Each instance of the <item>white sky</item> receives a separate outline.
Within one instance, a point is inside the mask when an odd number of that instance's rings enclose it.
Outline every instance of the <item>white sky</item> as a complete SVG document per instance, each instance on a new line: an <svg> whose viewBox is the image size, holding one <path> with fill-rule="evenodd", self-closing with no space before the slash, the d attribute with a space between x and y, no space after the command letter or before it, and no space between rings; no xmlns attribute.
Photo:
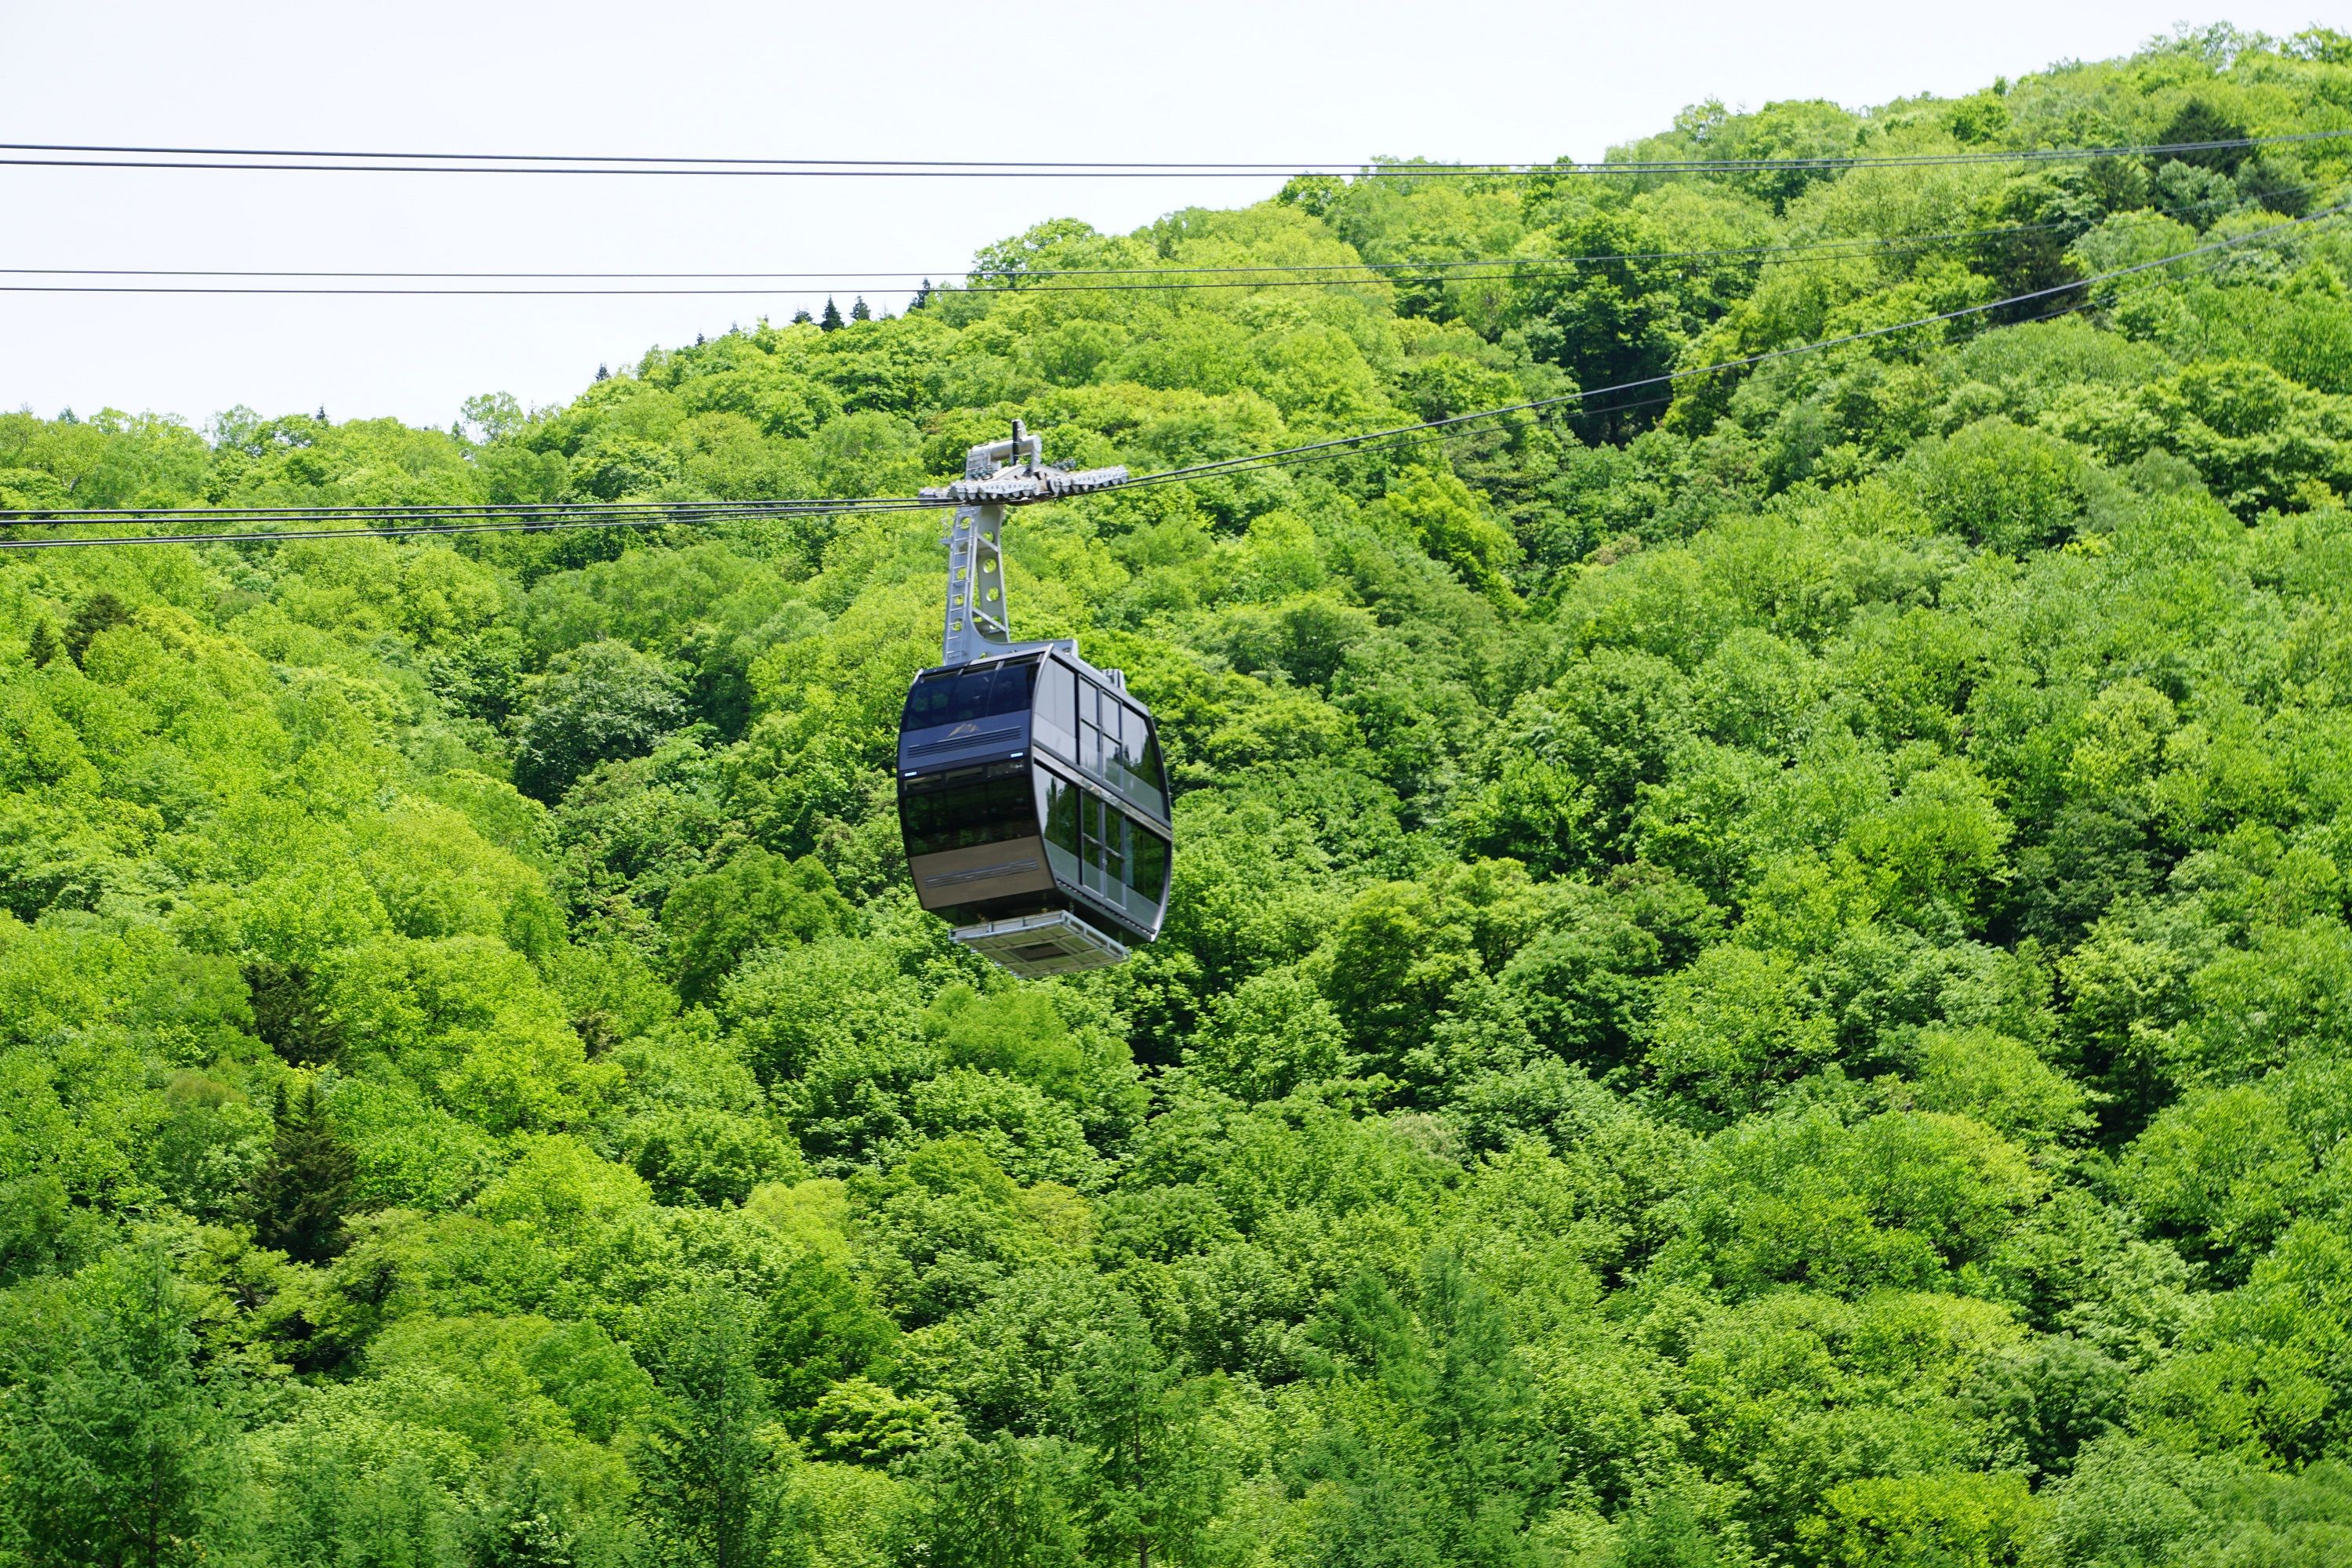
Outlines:
<svg viewBox="0 0 2352 1568"><path fill-rule="evenodd" d="M1325 161L1392 154L1486 160L1597 157L1608 145L1664 128L1686 103L1822 97L1856 106L1922 91L1959 93L2063 59L2124 54L2177 20L2165 0L1995 0L1928 7L1876 0L1585 5L1188 0L1183 5L890 4L852 16L835 5L579 0L563 6L247 3L225 8L152 0L0 0L0 141L348 149L843 157ZM1270 194L1279 182L661 179L0 169L0 267L959 272L978 247L1057 215L1122 231L1183 205L1233 205ZM200 421L229 405L446 425L469 394L503 389L531 404L567 399L604 363L801 305L795 298L628 300L278 299L0 294L0 407L156 410ZM2279 35L2310 25L2316 0L2236 0L2230 21Z"/></svg>

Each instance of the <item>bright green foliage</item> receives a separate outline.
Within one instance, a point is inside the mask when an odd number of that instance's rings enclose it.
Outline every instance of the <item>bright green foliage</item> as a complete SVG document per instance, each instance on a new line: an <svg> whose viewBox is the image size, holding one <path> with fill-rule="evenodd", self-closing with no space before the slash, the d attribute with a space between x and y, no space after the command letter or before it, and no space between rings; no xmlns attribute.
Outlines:
<svg viewBox="0 0 2352 1568"><path fill-rule="evenodd" d="M951 1568L1073 1568L1086 1562L1068 1515L1057 1452L1048 1447L1001 1436L986 1446L964 1436L935 1448L918 1473L920 1500L900 1528L895 1561Z"/></svg>
<svg viewBox="0 0 2352 1568"><path fill-rule="evenodd" d="M1991 153L1973 163L1528 178L1303 179L1255 208L1181 211L1126 236L1062 218L1004 239L895 320L853 305L652 352L552 409L478 396L451 432L230 409L200 433L159 416L0 415L0 509L903 496L1024 419L1058 460L1154 470L1560 396L1593 396L1288 464L1024 510L1007 539L1024 636L1076 637L1160 715L1180 841L1165 934L1114 971L1026 984L972 961L907 890L890 764L905 682L938 648L936 522L888 514L723 520L663 529L10 553L0 564L0 1564L613 1568L656 1563L1036 1568L2335 1564L2352 1539L2352 241L2336 218L2040 302L1781 354L2261 230L2343 199L2347 147L2329 138L2158 160L2001 163L2002 150L2334 132L2352 98L2352 41L2206 29L1949 100L1690 108L1632 160ZM1211 289L1043 287L1140 268Z"/></svg>
<svg viewBox="0 0 2352 1568"><path fill-rule="evenodd" d="M689 1001L708 1001L740 959L754 947L807 942L841 927L849 913L824 865L810 858L793 863L753 846L739 853L715 872L684 881L671 890L661 910L682 997Z"/></svg>
<svg viewBox="0 0 2352 1568"><path fill-rule="evenodd" d="M0 1434L6 1464L5 1537L11 1556L28 1564L183 1564L198 1563L236 1541L237 1496L233 1485L235 1370L201 1365L197 1329L212 1302L176 1275L165 1246L152 1241L116 1249L68 1284L17 1296L4 1329L11 1395Z"/></svg>

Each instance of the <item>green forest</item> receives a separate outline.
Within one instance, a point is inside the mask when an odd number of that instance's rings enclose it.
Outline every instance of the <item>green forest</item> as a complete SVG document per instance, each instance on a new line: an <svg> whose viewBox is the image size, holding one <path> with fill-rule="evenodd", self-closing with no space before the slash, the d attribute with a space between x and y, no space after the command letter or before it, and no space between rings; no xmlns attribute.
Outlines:
<svg viewBox="0 0 2352 1568"><path fill-rule="evenodd" d="M1072 637L1153 707L1179 798L1166 933L1117 969L1026 984L972 959L907 888L891 772L906 684L940 656L940 513L743 517L651 528L0 552L0 1564L149 1568L1795 1568L2341 1564L2352 1554L2352 140L2263 141L2352 128L2352 37L2211 28L1948 99L1696 106L1613 160L1733 160L1716 173L1450 174L1397 163L1112 235L1065 218L1003 240L906 310L758 320L614 367L554 408L483 395L447 430L309 415L0 414L0 510L904 497L1024 419L1055 462L1158 470L1592 390L1594 396L1314 460L1021 509L1006 528L1017 631ZM1652 379L2056 288L2029 302L1666 384ZM2176 155L2018 160L2005 152L2221 142ZM2074 290L2061 285L2247 235L2247 242Z"/></svg>

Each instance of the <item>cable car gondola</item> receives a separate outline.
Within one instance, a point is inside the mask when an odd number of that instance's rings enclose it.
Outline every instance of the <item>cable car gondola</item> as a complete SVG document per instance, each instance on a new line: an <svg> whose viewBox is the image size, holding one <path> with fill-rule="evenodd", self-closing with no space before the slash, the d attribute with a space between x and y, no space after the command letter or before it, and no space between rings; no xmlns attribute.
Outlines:
<svg viewBox="0 0 2352 1568"><path fill-rule="evenodd" d="M1117 671L1092 667L1071 642L1013 643L1006 616L998 536L1005 505L1105 488L1126 478L1123 468L1072 474L1039 467L1039 443L1016 423L1013 440L972 448L964 483L925 494L960 503L952 531L942 664L917 675L901 716L897 770L899 815L909 871L920 905L954 923L955 939L1022 977L1034 978L1114 964L1159 934L1168 896L1173 838L1166 771L1153 720Z"/></svg>

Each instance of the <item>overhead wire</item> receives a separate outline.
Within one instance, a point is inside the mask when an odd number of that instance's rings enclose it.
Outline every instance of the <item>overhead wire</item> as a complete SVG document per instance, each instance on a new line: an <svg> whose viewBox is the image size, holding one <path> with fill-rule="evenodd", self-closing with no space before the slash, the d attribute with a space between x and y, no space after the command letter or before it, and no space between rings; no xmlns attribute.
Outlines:
<svg viewBox="0 0 2352 1568"><path fill-rule="evenodd" d="M0 165L27 167L168 169L211 171L551 174L620 176L929 178L1252 178L1313 176L1408 179L1801 171L2154 157L2314 142L2352 136L2352 128L2266 135L2071 148L2014 148L1934 153L1861 153L1768 158L1621 159L1475 163L1286 162L879 159L836 159L240 148L68 143L0 143Z"/></svg>
<svg viewBox="0 0 2352 1568"><path fill-rule="evenodd" d="M2347 201L2303 216L2063 283L1894 323L1602 386L1335 438L1135 476L1119 488L1135 489L1284 467L1361 452L1516 414L1551 410L1617 393L1641 391L1981 315L2077 291L2084 298L2071 309L2091 302L2091 290L2105 283L2171 267L2198 257L2217 257L2250 243L2341 216L2352 207ZM230 542L273 542L289 539L530 531L657 525L714 513L730 517L833 512L929 510L948 503L917 498L870 498L856 501L784 500L760 502L609 503L616 507L670 508L667 515L605 517L568 523L520 518L469 524L407 524L389 514L430 509L341 509L336 515L370 514L355 521L389 522L394 525L329 530L0 540L0 551L106 544ZM0 521L48 522L164 516L222 516L217 509L154 510L112 513L0 513ZM487 507L466 511L470 517L496 510Z"/></svg>
<svg viewBox="0 0 2352 1568"><path fill-rule="evenodd" d="M954 278L976 279L1024 291L1027 279L1061 277L1224 276L1352 271L1437 270L1492 267L1520 267L1772 254L1847 247L1874 247L2014 233L2066 226L2062 221L1892 237L1844 237L1779 244L1653 251L1312 263L1139 267L975 268L934 268L928 271L713 272L370 270L37 268L0 268L0 276L83 276L337 279L686 280L746 279L768 281L820 279L832 283L908 284L919 279L935 289L951 289ZM2241 200L2305 188L2298 186L2263 192L2234 193L2227 199ZM2213 197L2184 205L2209 205L2223 198Z"/></svg>
<svg viewBox="0 0 2352 1568"><path fill-rule="evenodd" d="M1013 287L1030 279L1064 277L1216 276L1399 270L1436 270L1488 267L1559 265L1634 260L1686 258L1802 251L1832 247L1869 246L2000 235L2063 226L2063 223L2041 223L1892 237L1846 237L1780 244L1653 251L1312 263L1069 268L934 268L928 271L699 272L530 270L519 271L145 268L0 267L0 276L94 276L338 279L681 280L735 279L912 284L918 279L936 289L947 289L954 278L980 279ZM2232 193L2232 200L2284 192ZM2196 205L2209 205L2219 198L2205 198Z"/></svg>
<svg viewBox="0 0 2352 1568"><path fill-rule="evenodd" d="M1118 488L1129 489L1220 475L1264 466L1280 466L1302 455L1367 446L1392 437L1448 427L1577 403L1611 393L1636 390L1748 368L1777 360L1962 320L2078 290L2086 292L2105 283L2168 267L2195 257L2213 254L2344 214L2352 207L2348 201L2304 216L2186 249L2165 257L2104 271L2085 278L1891 324L1769 350L1702 366L1678 369L1616 384L1361 434L1138 476Z"/></svg>
<svg viewBox="0 0 2352 1568"><path fill-rule="evenodd" d="M1824 261L1920 248L1957 240L1989 239L2081 227L2080 220L2063 219L1909 235L1843 237L1767 245L1533 257L1192 267L1030 268L970 271L961 285L911 272L698 273L0 268L0 278L509 280L751 280L756 288L522 288L41 283L0 283L0 293L406 297L830 297L857 284L901 289L919 275L929 293L973 295L1355 287L1395 280L1398 273L1445 282L1515 281L1559 268L1643 262L1789 257ZM2305 183L2198 199L2152 210L2175 217L2227 204L2308 195L2316 184ZM1060 277L1172 278L1179 281L1060 285L1029 280ZM775 279L830 279L828 287L769 287ZM1292 278L1301 273L1375 273L1375 277ZM1196 281L1212 278L1246 278L1249 281Z"/></svg>
<svg viewBox="0 0 2352 1568"><path fill-rule="evenodd" d="M1599 254L1577 257L1492 258L1467 262L1335 264L1328 269L1374 272L1377 276L1339 278L1254 277L1248 280L1066 284L987 283L978 287L935 282L929 293L988 296L1085 292L1178 292L1295 288L1337 289L1398 281L1397 275L1433 276L1444 282L1508 281L1546 275L1558 269L1652 260L1689 260L1730 258L1761 259L1776 254L1825 260L1929 247L1955 237L2008 235L2069 226L2043 224L1926 236L1828 241L1809 245L1730 247L1681 252ZM0 283L0 293L35 294L478 298L673 297L833 297L845 290L838 287L626 288L538 288L150 284ZM1182 278L1244 271L1263 275L1281 268L1131 268L1127 277L1171 274ZM125 276L113 270L0 269L0 276ZM405 278L435 275L397 273L361 274L261 273L233 276ZM204 277L222 274L158 272L137 276Z"/></svg>
<svg viewBox="0 0 2352 1568"><path fill-rule="evenodd" d="M625 518L602 518L579 521L491 521L469 523L388 523L383 526L309 530L260 530L201 533L31 538L0 538L0 552L50 548L166 543L276 543L289 541L424 537L503 532L553 532L624 528L649 528L710 520L700 507L683 502L668 514ZM719 512L718 517L869 515L878 511L934 510L937 504L908 497L885 506L808 508L766 513Z"/></svg>
<svg viewBox="0 0 2352 1568"><path fill-rule="evenodd" d="M1315 452L1308 456L1264 464L1267 468L1286 468L1407 446L1457 442L1472 433L1466 426L1424 431L1421 426L1400 427L1413 433L1381 440L1366 440L1365 445ZM1669 405L1681 394L1672 391L1610 404L1598 408L1578 407L1577 412L1607 416L1635 409ZM2027 326L2097 308L2098 300L2087 297L2003 324ZM2225 255L2209 259L2183 271L2179 276L2201 276L2216 269L2231 258ZM1563 406L1536 409L1536 419L1562 411ZM1613 388L1592 388L1588 396L1604 395ZM1234 472L1248 472L1254 469L1237 468ZM1154 479L1164 476L1145 476Z"/></svg>
<svg viewBox="0 0 2352 1568"><path fill-rule="evenodd" d="M317 505L78 509L0 510L0 521L168 519L177 517L230 518L426 517L623 515L690 508L698 510L761 513L803 510L845 510L894 502L898 498L793 498L740 500L660 500L598 502L406 503L369 506Z"/></svg>

